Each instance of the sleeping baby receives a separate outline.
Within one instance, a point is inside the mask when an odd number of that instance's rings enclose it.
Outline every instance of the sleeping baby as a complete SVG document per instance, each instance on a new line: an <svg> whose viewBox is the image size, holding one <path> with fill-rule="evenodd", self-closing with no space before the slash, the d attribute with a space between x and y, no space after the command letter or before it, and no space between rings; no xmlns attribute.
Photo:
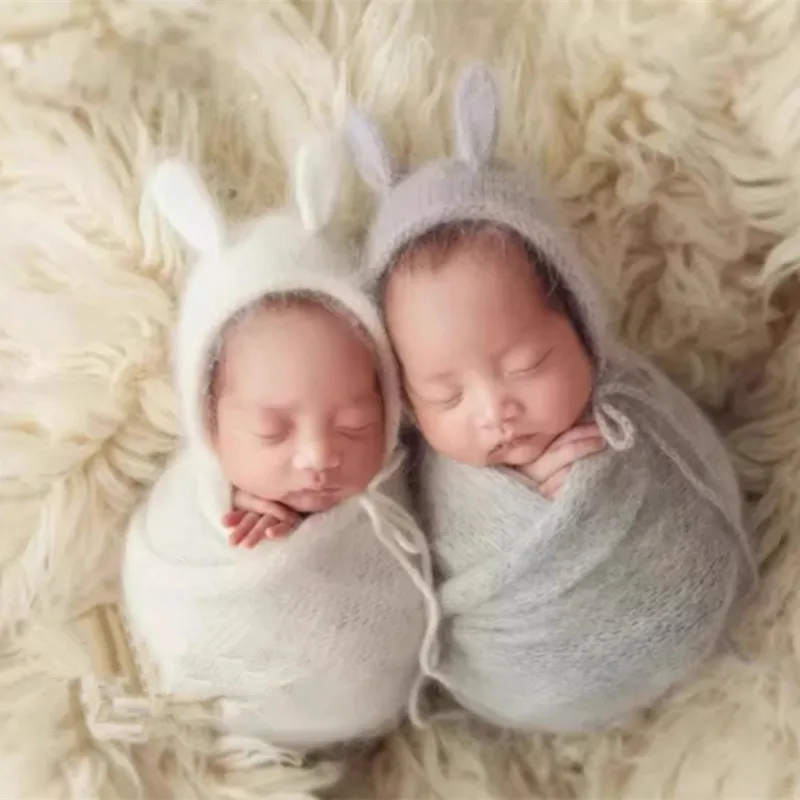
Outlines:
<svg viewBox="0 0 800 800"><path fill-rule="evenodd" d="M392 727L415 699L422 669L433 650L437 617L426 541L405 509L407 497L397 436L400 412L399 386L391 351L376 310L353 281L353 256L326 232L336 192L335 160L319 146L307 145L298 153L294 187L296 209L266 214L227 237L216 207L194 171L180 161L162 163L149 188L159 210L201 255L191 272L181 304L175 345L176 379L186 444L133 517L128 535L123 568L124 602L133 639L159 676L155 690L184 698L218 699L224 729L298 753L374 737ZM267 504L273 533L294 532L266 547L231 547L226 526L237 493ZM266 526L248 528L246 545L268 534Z"/></svg>
<svg viewBox="0 0 800 800"><path fill-rule="evenodd" d="M463 707L500 727L578 732L614 724L649 705L714 652L755 579L753 545L743 526L740 491L725 447L699 409L658 370L611 337L590 274L530 176L492 161L498 118L496 89L486 68L468 68L456 93L456 155L398 177L376 128L361 114L353 114L349 132L357 168L382 196L367 244L366 262L383 302L388 331L401 366L410 413L422 437L416 501L434 551L445 630L439 677Z"/></svg>

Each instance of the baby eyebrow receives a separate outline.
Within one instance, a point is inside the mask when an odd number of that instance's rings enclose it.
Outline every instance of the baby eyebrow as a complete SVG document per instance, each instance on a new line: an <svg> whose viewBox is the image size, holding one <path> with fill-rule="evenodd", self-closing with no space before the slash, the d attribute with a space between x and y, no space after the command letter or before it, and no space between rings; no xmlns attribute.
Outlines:
<svg viewBox="0 0 800 800"><path fill-rule="evenodd" d="M436 388L445 390L447 397L460 393L460 389L452 385L441 386L437 387L431 386L414 387L409 385L406 390L409 397L414 397L421 401L430 402L438 402L442 400L442 397L431 395L440 394L435 391Z"/></svg>
<svg viewBox="0 0 800 800"><path fill-rule="evenodd" d="M545 349L537 351L531 351L529 361L531 362L529 369L534 369L542 365L542 364L553 351L556 347L552 346Z"/></svg>
<svg viewBox="0 0 800 800"><path fill-rule="evenodd" d="M441 383L449 381L453 378L453 370L447 370L445 371L439 372L426 375L410 376L406 373L406 377L409 383L428 384Z"/></svg>
<svg viewBox="0 0 800 800"><path fill-rule="evenodd" d="M342 404L342 408L348 409L354 407L359 408L372 405L376 398L380 398L380 391L374 389L365 392L348 400Z"/></svg>

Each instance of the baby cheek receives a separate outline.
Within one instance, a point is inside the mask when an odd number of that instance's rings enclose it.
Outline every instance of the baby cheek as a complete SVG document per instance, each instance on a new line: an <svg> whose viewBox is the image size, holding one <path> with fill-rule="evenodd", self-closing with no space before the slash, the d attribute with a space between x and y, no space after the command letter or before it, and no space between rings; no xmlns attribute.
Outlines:
<svg viewBox="0 0 800 800"><path fill-rule="evenodd" d="M360 441L344 443L340 452L342 457L341 467L344 480L351 488L361 490L366 487L379 472L384 462L385 439L383 435L375 435Z"/></svg>
<svg viewBox="0 0 800 800"><path fill-rule="evenodd" d="M465 415L456 410L438 409L419 409L416 414L416 424L425 439L432 447L438 451L454 457L462 457L462 452L474 437Z"/></svg>
<svg viewBox="0 0 800 800"><path fill-rule="evenodd" d="M229 440L229 445L219 453L222 468L228 480L234 485L241 489L264 499L279 500L287 489L287 481L291 474L291 466L286 464L286 459L279 457L254 443L239 439Z"/></svg>
<svg viewBox="0 0 800 800"><path fill-rule="evenodd" d="M580 370L565 369L553 375L546 389L547 406L549 415L559 432L572 426L583 414L589 402L591 393L591 381L589 375Z"/></svg>

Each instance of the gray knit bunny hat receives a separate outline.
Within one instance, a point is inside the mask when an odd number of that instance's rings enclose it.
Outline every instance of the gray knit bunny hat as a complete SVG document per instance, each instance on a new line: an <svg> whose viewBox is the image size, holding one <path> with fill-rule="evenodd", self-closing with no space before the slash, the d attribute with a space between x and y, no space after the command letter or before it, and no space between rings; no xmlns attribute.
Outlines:
<svg viewBox="0 0 800 800"><path fill-rule="evenodd" d="M373 289L379 287L404 248L424 234L446 223L487 222L518 232L564 292L571 313L600 367L605 362L611 342L608 335L605 309L591 275L566 228L559 223L557 213L534 174L494 159L499 121L499 91L489 69L481 63L470 65L463 71L454 94L455 156L431 161L410 172L397 168L376 125L358 110L350 111L347 128L348 141L358 173L379 195L378 206L366 240L365 265Z"/></svg>

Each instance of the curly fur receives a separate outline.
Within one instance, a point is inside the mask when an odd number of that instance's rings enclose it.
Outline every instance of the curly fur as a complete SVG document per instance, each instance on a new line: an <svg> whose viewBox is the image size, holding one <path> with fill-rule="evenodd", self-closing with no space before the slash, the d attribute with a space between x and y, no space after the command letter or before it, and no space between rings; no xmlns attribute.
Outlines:
<svg viewBox="0 0 800 800"><path fill-rule="evenodd" d="M88 736L75 705L74 683L86 670L86 655L70 632L71 620L94 604L114 601L120 541L127 516L174 446L176 432L167 343L184 262L176 241L155 218L137 212L142 180L158 156L179 152L196 161L233 216L282 201L293 147L313 129L341 123L350 99L370 113L388 133L391 147L417 162L446 150L450 89L463 61L482 57L497 70L504 98L499 151L510 162L535 161L555 186L613 304L614 320L623 337L657 362L712 414L732 451L761 539L763 592L736 634L748 659L723 658L628 728L590 737L501 737L451 721L422 732L399 730L368 760L366 796L415 797L792 798L800 791L795 755L800 741L800 663L794 630L800 618L800 449L800 325L795 320L800 242L800 128L795 98L800 11L793 0L559 2L470 0L460 3L374 0L137 2L33 3L17 0L0 9L0 225L0 524L0 786L12 797L287 797L315 791L336 776L237 770L181 734L151 744L111 746ZM368 192L350 179L342 219L354 231L364 228Z"/></svg>

